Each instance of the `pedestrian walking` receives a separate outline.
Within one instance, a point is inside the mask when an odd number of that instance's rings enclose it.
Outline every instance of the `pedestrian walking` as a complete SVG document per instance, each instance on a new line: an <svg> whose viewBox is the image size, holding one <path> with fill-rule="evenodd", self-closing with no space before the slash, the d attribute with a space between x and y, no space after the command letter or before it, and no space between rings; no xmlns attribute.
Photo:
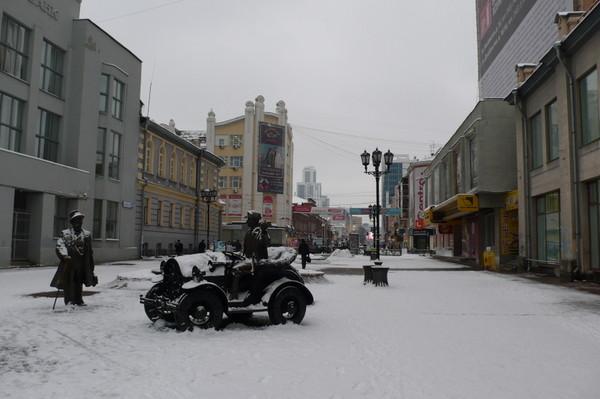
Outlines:
<svg viewBox="0 0 600 399"><path fill-rule="evenodd" d="M298 252L301 256L301 259L302 269L305 269L307 261L309 264L310 262L310 250L308 245L304 239L302 239L300 243L298 248Z"/></svg>
<svg viewBox="0 0 600 399"><path fill-rule="evenodd" d="M183 245L179 239L178 239L175 244L175 251L177 256L181 256L183 252Z"/></svg>
<svg viewBox="0 0 600 399"><path fill-rule="evenodd" d="M204 240L201 240L200 244L199 242L198 251L200 253L205 253L206 251L206 244Z"/></svg>

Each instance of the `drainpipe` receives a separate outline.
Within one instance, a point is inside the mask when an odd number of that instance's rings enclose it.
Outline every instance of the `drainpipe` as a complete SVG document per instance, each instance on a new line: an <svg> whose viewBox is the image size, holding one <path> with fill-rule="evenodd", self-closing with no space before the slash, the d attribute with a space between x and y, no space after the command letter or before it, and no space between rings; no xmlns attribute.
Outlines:
<svg viewBox="0 0 600 399"><path fill-rule="evenodd" d="M194 251L198 248L199 242L199 230L200 206L200 194L199 192L200 188L201 170L202 164L201 162L204 149L201 149L198 155L196 162L196 177L195 200L195 206L196 210L194 216ZM206 244L208 247L208 242Z"/></svg>
<svg viewBox="0 0 600 399"><path fill-rule="evenodd" d="M530 187L529 154L528 126L527 119L527 114L525 106L519 98L517 88L513 92L514 103L521 116L523 151L523 157L524 161L523 166L524 193L525 202L524 206L525 214L525 251L526 267L528 272L532 269L529 261L532 257L531 250L531 208Z"/></svg>
<svg viewBox="0 0 600 399"><path fill-rule="evenodd" d="M139 258L141 259L143 256L143 239L145 220L144 209L145 191L147 183L147 179L144 177L146 162L146 150L148 121L148 117L144 121L143 150L143 155L141 175L142 175L141 192L141 206L142 210L141 215L140 231L139 240ZM147 212L151 212L151 204L149 204Z"/></svg>
<svg viewBox="0 0 600 399"><path fill-rule="evenodd" d="M573 180L572 190L575 196L574 207L575 219L576 265L571 268L571 280L573 281L576 275L580 275L582 266L581 257L581 239L580 216L580 199L579 176L579 164L577 156L576 124L575 95L575 80L571 70L564 57L560 42L556 42L553 47L560 63L564 67L568 80L569 121L570 137L571 138L569 154L572 160Z"/></svg>

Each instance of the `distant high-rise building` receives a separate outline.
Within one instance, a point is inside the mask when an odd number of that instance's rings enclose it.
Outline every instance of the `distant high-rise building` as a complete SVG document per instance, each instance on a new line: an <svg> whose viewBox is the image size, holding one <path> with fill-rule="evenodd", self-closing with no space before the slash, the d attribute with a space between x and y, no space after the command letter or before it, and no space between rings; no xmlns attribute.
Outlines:
<svg viewBox="0 0 600 399"><path fill-rule="evenodd" d="M477 24L479 98L504 98L517 85L515 70L516 63L537 63L559 37L558 30L553 21L556 14L563 11L583 10L590 7L594 0L476 0Z"/></svg>
<svg viewBox="0 0 600 399"><path fill-rule="evenodd" d="M321 187L321 183L317 182L316 175L316 169L311 166L304 168L302 172L302 182L297 183L296 195L301 198L306 199L313 199L318 207L329 207L329 197L322 195Z"/></svg>

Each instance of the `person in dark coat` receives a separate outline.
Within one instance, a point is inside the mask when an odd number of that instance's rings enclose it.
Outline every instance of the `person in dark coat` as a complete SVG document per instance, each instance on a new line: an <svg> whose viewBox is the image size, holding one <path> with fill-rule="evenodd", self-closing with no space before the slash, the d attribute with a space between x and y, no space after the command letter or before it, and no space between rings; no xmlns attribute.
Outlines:
<svg viewBox="0 0 600 399"><path fill-rule="evenodd" d="M98 281L94 273L94 264L92 247L91 243L92 239L90 232L82 228L84 216L81 212L76 210L69 213L69 219L72 227L62 231L56 245L56 253L60 261L60 264L50 285L53 287L64 290L64 301L66 305L71 304L81 306L85 306L82 296L82 284L87 287L96 285Z"/></svg>
<svg viewBox="0 0 600 399"><path fill-rule="evenodd" d="M307 261L308 262L309 262L310 256L310 250L308 245L304 239L302 239L300 243L298 248L298 252L301 256L302 269L305 269Z"/></svg>
<svg viewBox="0 0 600 399"><path fill-rule="evenodd" d="M198 252L201 253L205 253L206 251L206 244L204 240L201 240L200 244L199 242Z"/></svg>
<svg viewBox="0 0 600 399"><path fill-rule="evenodd" d="M181 240L177 240L174 247L175 247L176 254L177 256L181 256L183 252L183 244L179 241Z"/></svg>

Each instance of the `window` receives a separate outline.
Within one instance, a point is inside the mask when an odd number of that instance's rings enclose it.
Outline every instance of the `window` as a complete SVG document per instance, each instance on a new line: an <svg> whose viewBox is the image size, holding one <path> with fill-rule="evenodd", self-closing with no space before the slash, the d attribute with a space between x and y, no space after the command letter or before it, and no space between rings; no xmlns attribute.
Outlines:
<svg viewBox="0 0 600 399"><path fill-rule="evenodd" d="M39 133L36 135L37 139L37 157L45 159L53 162L57 162L58 156L58 150L59 140L58 142L60 117L57 115L42 109L40 109L40 118Z"/></svg>
<svg viewBox="0 0 600 399"><path fill-rule="evenodd" d="M536 222L537 244L537 259L541 260L558 262L560 259L560 197L559 192L554 192L535 198L536 210Z"/></svg>
<svg viewBox="0 0 600 399"><path fill-rule="evenodd" d="M151 198L144 198L143 214L144 222L145 225L150 225L152 220L151 213Z"/></svg>
<svg viewBox="0 0 600 399"><path fill-rule="evenodd" d="M7 95L0 92L0 148L4 148L10 150L18 152L20 151L20 145L22 129L22 123L24 106L24 102L13 97Z"/></svg>
<svg viewBox="0 0 600 399"><path fill-rule="evenodd" d="M185 157L184 156L181 160L180 165L180 182L181 184L185 184L186 182L186 168L187 162Z"/></svg>
<svg viewBox="0 0 600 399"><path fill-rule="evenodd" d="M106 74L101 74L100 79L100 98L99 111L106 113L108 110L109 87L110 76Z"/></svg>
<svg viewBox="0 0 600 399"><path fill-rule="evenodd" d="M96 161L95 174L98 176L104 176L105 158L106 136L106 128L98 128L97 137Z"/></svg>
<svg viewBox="0 0 600 399"><path fill-rule="evenodd" d="M234 188L238 189L241 188L241 177L239 176L231 176L231 187Z"/></svg>
<svg viewBox="0 0 600 399"><path fill-rule="evenodd" d="M4 14L2 21L0 39L0 70L23 80L27 80L27 69L29 49L29 42L30 30L15 20Z"/></svg>
<svg viewBox="0 0 600 399"><path fill-rule="evenodd" d="M223 148L227 146L227 143L229 136L217 136L217 143L219 147L219 148Z"/></svg>
<svg viewBox="0 0 600 399"><path fill-rule="evenodd" d="M222 188L227 188L227 177L225 176L219 176L218 179L218 188L224 189Z"/></svg>
<svg viewBox="0 0 600 399"><path fill-rule="evenodd" d="M154 153L153 148L153 142L150 138L146 141L145 170L145 171L149 173L153 173L153 157Z"/></svg>
<svg viewBox="0 0 600 399"><path fill-rule="evenodd" d="M170 158L169 162L170 180L175 181L177 180L177 176L176 159L175 150L173 150L173 152Z"/></svg>
<svg viewBox="0 0 600 399"><path fill-rule="evenodd" d="M119 179L120 153L120 149L121 135L111 130L111 137L109 159L109 177L115 179Z"/></svg>
<svg viewBox="0 0 600 399"><path fill-rule="evenodd" d="M595 269L600 268L600 180L597 180L588 184L589 212L590 244L590 259L591 267Z"/></svg>
<svg viewBox="0 0 600 399"><path fill-rule="evenodd" d="M122 120L122 109L124 93L124 83L116 79L113 79L113 88L112 107L111 112L113 117Z"/></svg>
<svg viewBox="0 0 600 399"><path fill-rule="evenodd" d="M232 146L235 148L240 148L242 145L242 136L236 135L232 135L231 138Z"/></svg>
<svg viewBox="0 0 600 399"><path fill-rule="evenodd" d="M175 227L176 223L176 205L175 203L171 203L170 208L170 227Z"/></svg>
<svg viewBox="0 0 600 399"><path fill-rule="evenodd" d="M100 239L102 235L101 233L102 225L102 216L103 200L99 199L94 199L94 205L93 226L92 237L96 239Z"/></svg>
<svg viewBox="0 0 600 399"><path fill-rule="evenodd" d="M43 49L41 71L41 89L62 98L63 77L64 51L44 39Z"/></svg>
<svg viewBox="0 0 600 399"><path fill-rule="evenodd" d="M469 154L469 162L471 182L471 188L477 187L478 183L478 162L477 155L478 157L477 149L476 140L474 137L468 140Z"/></svg>
<svg viewBox="0 0 600 399"><path fill-rule="evenodd" d="M597 70L593 70L580 80L579 85L579 90L581 113L582 137L582 143L585 145L600 138L600 114L598 96L598 81Z"/></svg>
<svg viewBox="0 0 600 399"><path fill-rule="evenodd" d="M158 173L160 177L166 177L166 150L164 144L162 144L159 149L158 168Z"/></svg>
<svg viewBox="0 0 600 399"><path fill-rule="evenodd" d="M243 162L243 157L241 156L233 156L231 157L230 158L230 166L236 168L238 168L242 166Z"/></svg>
<svg viewBox="0 0 600 399"><path fill-rule="evenodd" d="M70 208L69 198L67 198L56 196L55 199L54 225L54 237L59 237L62 231L63 230L69 228L68 215Z"/></svg>
<svg viewBox="0 0 600 399"><path fill-rule="evenodd" d="M180 212L179 216L180 216L179 224L181 228L184 228L186 224L185 216L186 210L187 212L187 207L182 207L184 206L180 207Z"/></svg>
<svg viewBox="0 0 600 399"><path fill-rule="evenodd" d="M159 200L158 202L157 213L157 224L158 226L162 226L163 224L164 206L164 202Z"/></svg>
<svg viewBox="0 0 600 399"><path fill-rule="evenodd" d="M190 211L189 228L192 229L195 227L195 220L196 212L195 208L191 208Z"/></svg>
<svg viewBox="0 0 600 399"><path fill-rule="evenodd" d="M193 188L197 187L196 186L196 172L195 163L193 160L190 162L189 173L189 186Z"/></svg>
<svg viewBox="0 0 600 399"><path fill-rule="evenodd" d="M118 239L118 210L119 202L107 201L106 229L106 239Z"/></svg>
<svg viewBox="0 0 600 399"><path fill-rule="evenodd" d="M541 113L537 113L537 114L530 118L530 134L531 156L531 168L534 169L541 167L543 164L543 139L541 121Z"/></svg>
<svg viewBox="0 0 600 399"><path fill-rule="evenodd" d="M556 160L559 156L559 129L557 107L557 103L555 99L553 102L546 106L546 129L547 151L547 157L548 161Z"/></svg>

